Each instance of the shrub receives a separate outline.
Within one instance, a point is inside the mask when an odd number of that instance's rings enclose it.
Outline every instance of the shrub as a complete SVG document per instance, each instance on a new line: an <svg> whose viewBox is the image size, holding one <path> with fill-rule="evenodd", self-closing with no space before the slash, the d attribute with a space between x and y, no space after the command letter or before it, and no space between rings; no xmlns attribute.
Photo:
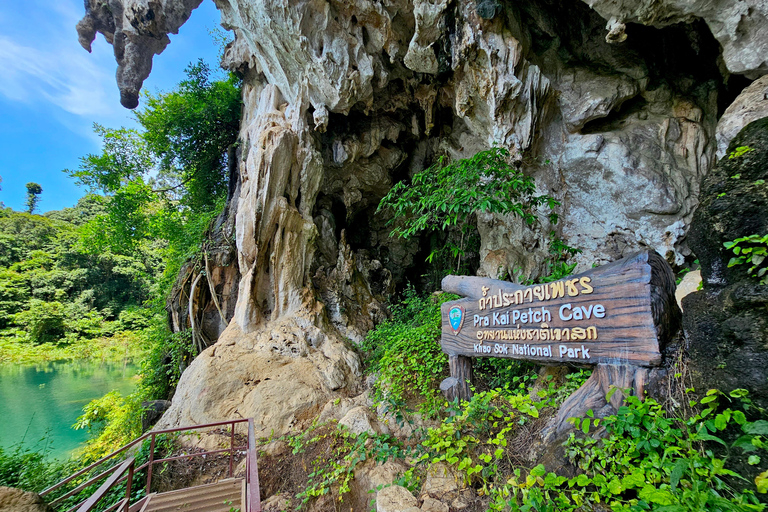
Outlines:
<svg viewBox="0 0 768 512"><path fill-rule="evenodd" d="M748 274L759 279L760 284L768 284L768 261L765 260L768 255L768 234L762 236L758 235L752 235L743 237L724 243L724 247L731 250L735 256L731 258L728 264L728 268L739 265L751 265L747 272Z"/></svg>
<svg viewBox="0 0 768 512"><path fill-rule="evenodd" d="M39 492L62 479L66 475L75 470L76 464L70 461L64 462L56 460L49 460L46 440L42 439L42 446L31 447L21 443L8 449L0 448L0 486L14 487L29 491Z"/></svg>
<svg viewBox="0 0 768 512"><path fill-rule="evenodd" d="M63 338L66 331L66 312L63 304L57 301L47 302L37 299L32 299L29 304L29 309L15 314L14 317L14 322L24 327L31 342L39 344L57 342Z"/></svg>
<svg viewBox="0 0 768 512"><path fill-rule="evenodd" d="M508 162L509 153L505 148L494 147L468 158L448 163L443 156L432 166L416 174L409 185L404 182L397 183L381 201L377 211L388 209L394 214L389 224L394 226L391 236L410 238L422 232L443 232L455 227L460 233L458 243L449 238L446 243L434 248L427 259L431 263L436 256L449 255L456 259L458 269L474 228L472 217L476 212L500 213L519 216L530 226L538 220L537 209L545 205L550 209L550 222L556 222L558 216L551 210L560 203L546 195L536 195L535 181Z"/></svg>
<svg viewBox="0 0 768 512"><path fill-rule="evenodd" d="M370 373L379 373L375 393L376 399L403 406L408 399L417 398L421 400L420 411L429 415L437 414L441 400L438 388L441 379L447 372L447 357L440 348L441 320L440 304L448 300L454 300L455 296L443 294L438 297L419 297L412 288L408 288L401 304L392 307L392 318L369 332L362 345L362 349L369 352L368 362Z"/></svg>

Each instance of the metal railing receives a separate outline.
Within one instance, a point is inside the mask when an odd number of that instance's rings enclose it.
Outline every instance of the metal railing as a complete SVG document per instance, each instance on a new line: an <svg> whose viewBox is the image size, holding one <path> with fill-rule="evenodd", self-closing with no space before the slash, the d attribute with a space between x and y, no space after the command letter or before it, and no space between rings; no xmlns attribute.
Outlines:
<svg viewBox="0 0 768 512"><path fill-rule="evenodd" d="M55 499L50 504L53 508L103 479L108 478L94 494L70 508L67 512L91 512L112 488L126 481L126 496L111 505L102 512L110 512L122 509L125 512L129 510L134 473L147 469L145 495L150 494L154 464L177 460L229 452L228 478L233 476L235 451L246 451L246 485L247 503L243 504L246 512L261 512L261 506L255 443L255 432L253 419L249 418L147 432L142 436L41 492L41 496L45 496L94 470L102 464L150 438L149 460L135 469L135 457L130 457L81 483L73 489ZM206 451L158 459L154 458L157 435L181 432L188 432L226 425L230 425L230 448ZM247 447L235 447L235 425L248 422Z"/></svg>

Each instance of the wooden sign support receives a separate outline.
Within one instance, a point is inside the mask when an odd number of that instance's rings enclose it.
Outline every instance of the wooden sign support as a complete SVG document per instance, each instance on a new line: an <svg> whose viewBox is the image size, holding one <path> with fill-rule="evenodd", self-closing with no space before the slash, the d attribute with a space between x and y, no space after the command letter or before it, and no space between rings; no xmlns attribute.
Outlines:
<svg viewBox="0 0 768 512"><path fill-rule="evenodd" d="M472 357L501 357L540 362L545 365L573 364L597 366L590 379L563 403L558 416L557 431L563 430L566 419L606 405L605 396L610 387L631 388L641 397L649 368L661 365L663 348L679 328L681 314L674 297L675 288L674 275L665 260L655 252L646 251L556 282L527 286L487 278L448 276L442 280L442 290L467 297L443 304L441 347L449 356L450 377L439 386L448 400L471 398ZM617 408L622 396L617 392L612 402Z"/></svg>

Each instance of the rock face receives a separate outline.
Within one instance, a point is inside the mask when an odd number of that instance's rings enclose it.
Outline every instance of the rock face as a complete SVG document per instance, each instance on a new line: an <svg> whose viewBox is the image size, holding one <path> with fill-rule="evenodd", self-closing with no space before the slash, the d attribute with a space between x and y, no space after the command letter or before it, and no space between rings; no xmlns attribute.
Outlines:
<svg viewBox="0 0 768 512"><path fill-rule="evenodd" d="M52 510L37 493L27 492L19 489L8 487L0 487L0 512L48 512Z"/></svg>
<svg viewBox="0 0 768 512"><path fill-rule="evenodd" d="M768 116L768 75L765 75L748 86L725 111L717 125L717 157L721 158L726 155L726 151L732 139L748 124L754 121Z"/></svg>
<svg viewBox="0 0 768 512"><path fill-rule="evenodd" d="M107 0L85 0L86 15L77 25L77 30L80 44L89 52L97 33L103 34L107 41L114 46L114 53L118 64L117 81L121 94L121 103L127 108L134 108L138 105L141 86L151 71L153 56L162 52L170 42L167 34L172 33L176 34L179 28L189 17L192 11L199 6L202 0L141 0L137 1Z"/></svg>
<svg viewBox="0 0 768 512"><path fill-rule="evenodd" d="M170 408L156 425L158 429L179 425L192 425L242 417L254 417L257 437L267 437L308 426L328 400L344 389L354 388L355 378L360 375L360 361L356 353L339 340L324 333L310 323L311 319L300 315L269 324L268 328L245 334L233 323L222 335L217 344L205 350L183 374Z"/></svg>
<svg viewBox="0 0 768 512"><path fill-rule="evenodd" d="M347 2L339 0L216 0L224 26L236 35L226 52L223 65L243 75L244 106L237 165L238 187L233 199L236 272L222 273L212 287L219 293L229 290L224 322L209 305L210 329L221 341L198 358L184 375L166 423L220 419L235 413L247 416L270 413L270 398L290 391L316 405L353 388L360 364L344 339L360 342L366 331L386 316L385 301L406 278L419 278L430 241L389 239L386 214L376 214L377 205L393 184L432 164L440 154L461 159L496 144L506 147L523 170L535 178L539 191L559 199L560 223L529 228L516 218L499 215L479 215L479 273L494 277L502 274L535 277L546 272L551 232L571 246L581 248L578 270L625 256L639 248L652 248L677 265L691 254L685 237L700 196L699 184L714 163L717 110L729 101L727 72L754 78L766 72L766 6L760 1L715 0L635 2L527 0L521 2L396 0ZM133 107L141 82L151 67L151 57L167 44L166 32L174 32L200 0L89 0L78 30L86 47L98 31L114 44L123 103ZM262 425L264 429L291 424L310 410L296 404Z"/></svg>
<svg viewBox="0 0 768 512"><path fill-rule="evenodd" d="M627 23L639 23L659 27L688 22L699 17L704 20L714 36L723 48L723 60L730 72L747 74L754 78L768 71L768 5L761 0L695 0L691 1L681 0L582 0L608 21L606 28L610 31L605 38L610 41L624 41L622 28Z"/></svg>
<svg viewBox="0 0 768 512"><path fill-rule="evenodd" d="M724 158L705 180L703 187L702 204L695 216L690 233L690 242L700 261L704 290L689 295L683 299L685 333L687 338L691 373L696 389L700 391L717 388L727 392L737 388L750 390L750 396L759 407L768 407L768 319L765 313L768 302L768 286L759 284L758 280L748 275L746 266L740 265L728 268L728 262L734 254L723 247L723 243L744 236L768 233L768 188L765 183L768 178L768 117L748 124L730 144L729 152L742 145L753 149L736 158Z"/></svg>

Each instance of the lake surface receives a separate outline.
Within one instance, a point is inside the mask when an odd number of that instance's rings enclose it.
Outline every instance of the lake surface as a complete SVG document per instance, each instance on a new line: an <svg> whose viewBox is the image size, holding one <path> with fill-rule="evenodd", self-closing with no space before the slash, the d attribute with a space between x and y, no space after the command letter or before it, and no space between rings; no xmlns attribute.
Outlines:
<svg viewBox="0 0 768 512"><path fill-rule="evenodd" d="M132 392L136 384L136 368L131 366L101 364L88 361L60 361L35 365L0 365L0 446L6 449L15 445L23 440L26 447L48 447L49 457L66 459L74 449L81 446L87 438L87 430L75 430L71 428L87 403L116 389L124 396Z"/></svg>

